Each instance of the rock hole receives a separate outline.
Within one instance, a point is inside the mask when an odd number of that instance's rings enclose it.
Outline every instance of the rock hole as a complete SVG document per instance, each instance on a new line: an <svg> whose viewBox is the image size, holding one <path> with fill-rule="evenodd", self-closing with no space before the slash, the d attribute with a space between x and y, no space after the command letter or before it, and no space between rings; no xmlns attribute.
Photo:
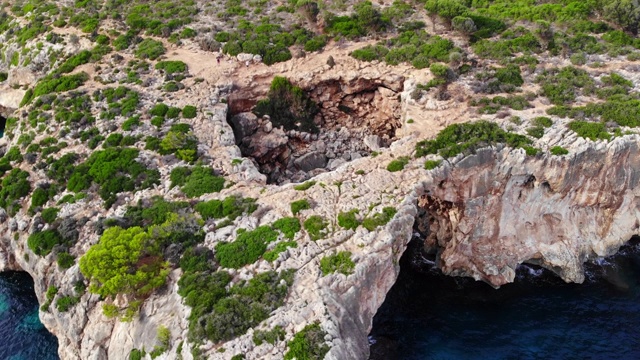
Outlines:
<svg viewBox="0 0 640 360"><path fill-rule="evenodd" d="M287 129L282 126L275 127L268 116L259 117L254 113L259 100L266 97L265 93L260 94L248 89L239 90L230 95L228 101L228 121L233 129L236 142L244 156L253 160L262 174L267 175L267 182L278 184L290 182L301 182L321 173L333 170L345 163L369 155L373 152L389 146L396 138L396 130L401 126L399 93L403 90L403 77L391 80L371 79L357 79L349 81L327 80L312 84L301 85L305 93L317 106L312 126L317 128L317 132L297 130L305 126L293 124L296 129Z"/></svg>

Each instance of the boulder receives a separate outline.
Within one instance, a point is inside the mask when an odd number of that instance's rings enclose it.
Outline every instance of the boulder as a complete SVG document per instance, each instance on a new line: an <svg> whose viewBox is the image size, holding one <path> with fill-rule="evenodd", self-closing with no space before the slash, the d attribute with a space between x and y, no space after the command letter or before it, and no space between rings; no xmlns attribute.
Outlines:
<svg viewBox="0 0 640 360"><path fill-rule="evenodd" d="M236 144L240 143L243 138L253 135L257 130L259 125L257 116L255 114L248 112L244 112L236 115L231 118L230 123L231 123L236 141Z"/></svg>
<svg viewBox="0 0 640 360"><path fill-rule="evenodd" d="M295 166L303 171L310 171L314 169L320 168L324 168L327 164L327 157L323 153L317 152L311 152L306 154L295 160Z"/></svg>

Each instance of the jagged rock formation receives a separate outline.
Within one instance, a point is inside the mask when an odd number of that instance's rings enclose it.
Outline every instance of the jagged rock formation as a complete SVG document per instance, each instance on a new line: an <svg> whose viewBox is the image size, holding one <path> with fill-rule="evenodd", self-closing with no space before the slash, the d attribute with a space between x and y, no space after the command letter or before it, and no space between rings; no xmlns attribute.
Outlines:
<svg viewBox="0 0 640 360"><path fill-rule="evenodd" d="M580 283L584 280L583 263L589 259L611 255L625 242L638 232L637 191L640 178L638 148L638 136L627 139L619 139L609 144L585 145L574 155L564 157L550 156L531 158L518 151L506 149L500 151L484 150L436 173L432 184L420 198L419 205L426 210L428 234L424 247L439 254L439 266L445 273L458 276L471 276L497 287L514 280L516 266L524 262L540 265L554 272L566 281Z"/></svg>

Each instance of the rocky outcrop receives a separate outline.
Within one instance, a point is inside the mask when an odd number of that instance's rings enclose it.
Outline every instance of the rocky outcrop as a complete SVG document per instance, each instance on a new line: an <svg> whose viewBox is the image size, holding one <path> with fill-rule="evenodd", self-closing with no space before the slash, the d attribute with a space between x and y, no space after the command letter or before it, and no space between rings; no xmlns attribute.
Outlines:
<svg viewBox="0 0 640 360"><path fill-rule="evenodd" d="M566 281L580 283L584 280L583 263L589 259L611 255L625 242L639 232L640 222L638 191L640 157L638 153L638 135L604 144L585 145L573 155L526 157L523 151L508 149L499 150L485 149L472 156L459 160L435 173L427 192L420 197L419 206L425 209L428 232L424 247L428 251L437 251L440 267L445 273L456 276L470 276L497 287L514 280L516 266L524 262L542 266L554 272Z"/></svg>

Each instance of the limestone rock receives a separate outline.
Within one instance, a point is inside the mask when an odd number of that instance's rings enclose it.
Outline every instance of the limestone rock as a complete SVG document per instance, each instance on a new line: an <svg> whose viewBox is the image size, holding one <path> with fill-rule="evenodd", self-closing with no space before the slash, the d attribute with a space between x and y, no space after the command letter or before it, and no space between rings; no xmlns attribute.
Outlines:
<svg viewBox="0 0 640 360"><path fill-rule="evenodd" d="M310 171L314 169L326 167L327 163L327 159L326 155L319 152L312 152L306 154L299 158L295 160L295 166L301 170L306 172Z"/></svg>
<svg viewBox="0 0 640 360"><path fill-rule="evenodd" d="M250 136L254 134L258 128L258 119L256 115L252 113L248 112L244 112L233 116L230 121L231 123L236 141L236 143L240 143L244 138Z"/></svg>

